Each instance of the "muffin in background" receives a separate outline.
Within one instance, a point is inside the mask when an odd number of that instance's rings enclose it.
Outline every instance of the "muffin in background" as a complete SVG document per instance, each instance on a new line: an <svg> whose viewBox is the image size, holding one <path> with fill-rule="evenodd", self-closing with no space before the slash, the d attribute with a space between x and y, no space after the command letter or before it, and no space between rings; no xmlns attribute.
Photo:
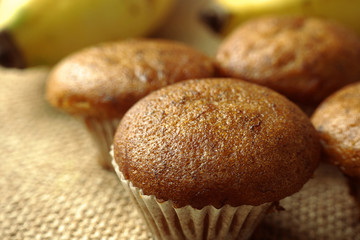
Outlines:
<svg viewBox="0 0 360 240"><path fill-rule="evenodd" d="M154 90L176 82L192 78L212 77L215 71L213 60L209 57L187 45L175 41L156 39L133 39L121 41L105 43L87 48L73 54L63 60L53 68L48 78L46 90L46 97L50 104L82 120L91 134L99 149L99 164L105 168L112 169L111 158L109 153L115 131L119 121L127 110L138 100Z"/></svg>
<svg viewBox="0 0 360 240"><path fill-rule="evenodd" d="M188 80L165 87L151 93L136 103L122 118L114 138L113 155L114 167L124 187L129 191L131 198L144 218L155 239L248 239L265 214L280 200L300 190L309 179L318 165L320 154L320 145L317 134L308 117L293 103L281 95L265 87L235 79L211 78L207 79Z"/></svg>
<svg viewBox="0 0 360 240"><path fill-rule="evenodd" d="M319 133L320 139L328 160L339 168L348 178L352 193L360 205L360 82L348 85L334 93L322 102L311 117L312 122Z"/></svg>
<svg viewBox="0 0 360 240"><path fill-rule="evenodd" d="M251 20L240 26L220 44L216 56L217 61L223 76L239 78L272 88L296 103L310 114L319 103L325 98L338 89L350 83L360 80L360 39L356 34L339 24L328 20L311 17L277 16L268 16Z"/></svg>

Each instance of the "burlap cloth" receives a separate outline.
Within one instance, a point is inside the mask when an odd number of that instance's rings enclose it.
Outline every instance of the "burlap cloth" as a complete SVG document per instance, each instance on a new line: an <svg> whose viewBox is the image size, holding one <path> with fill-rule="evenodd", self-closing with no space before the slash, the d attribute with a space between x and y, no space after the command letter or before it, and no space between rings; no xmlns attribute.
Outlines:
<svg viewBox="0 0 360 240"><path fill-rule="evenodd" d="M44 85L48 69L43 68L24 70L9 70L0 68L0 240L75 239L140 239L152 239L149 233L114 173L103 170L97 165L95 149L90 137L81 123L69 116L50 107L44 99ZM360 212L349 195L345 179L337 169L328 165L321 165L314 177L300 192L280 202L286 211L269 213L255 233L253 239L300 240L324 239L329 240L360 239ZM195 10L189 11L184 5L200 3L196 1L183 0L177 8L177 13L186 14L181 18L174 16L169 24L178 26L176 31L171 28L165 28L159 36L185 40L191 44L197 43L198 48L210 54L215 50L210 46L217 43L211 39L204 42L200 39L206 37L205 31L196 29L196 25L189 22Z"/></svg>
<svg viewBox="0 0 360 240"><path fill-rule="evenodd" d="M44 99L44 84L48 69L34 69L22 71L0 69L0 154L1 158L0 171L0 239L147 239L151 238L144 224L132 205L114 173L103 170L97 165L95 149L82 123L50 107ZM300 192L282 201L281 205L287 210L269 214L256 232L253 239L360 239L360 214L348 192L345 180L336 168L326 165L321 165L314 177Z"/></svg>

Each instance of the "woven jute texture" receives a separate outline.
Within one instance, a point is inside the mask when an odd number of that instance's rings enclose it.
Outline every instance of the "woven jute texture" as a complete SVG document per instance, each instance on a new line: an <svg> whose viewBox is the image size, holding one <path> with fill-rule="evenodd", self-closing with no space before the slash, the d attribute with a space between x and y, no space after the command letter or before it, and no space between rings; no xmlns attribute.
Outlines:
<svg viewBox="0 0 360 240"><path fill-rule="evenodd" d="M48 105L44 98L44 85L48 69L33 69L22 71L0 69L0 154L1 158L0 171L0 240L39 239L151 239L151 236L122 187L115 173L103 170L97 165L95 149L90 137L82 123ZM313 177L299 193L285 199L280 203L286 210L269 213L255 233L253 239L283 239L300 240L325 239L329 240L360 239L360 213L352 199L349 195L345 179L337 169L331 166L322 164Z"/></svg>

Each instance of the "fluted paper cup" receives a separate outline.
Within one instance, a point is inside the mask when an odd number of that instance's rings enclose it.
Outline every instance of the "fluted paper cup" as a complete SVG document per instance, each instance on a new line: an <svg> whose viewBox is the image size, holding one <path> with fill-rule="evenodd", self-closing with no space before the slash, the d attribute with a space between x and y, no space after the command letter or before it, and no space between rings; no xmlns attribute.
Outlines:
<svg viewBox="0 0 360 240"><path fill-rule="evenodd" d="M85 124L90 134L98 149L98 162L103 168L111 170L113 169L112 162L112 158L109 153L117 127L119 123L121 118L109 119L101 119L93 117L84 117L79 119Z"/></svg>
<svg viewBox="0 0 360 240"><path fill-rule="evenodd" d="M241 240L249 239L255 229L266 213L273 205L272 203L267 203L257 206L244 205L236 207L226 205L218 209L212 206L206 206L201 209L196 209L188 205L180 208L175 208L171 201L158 201L155 196L149 195L144 195L140 188L136 187L129 181L124 178L115 161L113 159L113 166L122 184L128 191L132 200L143 217L154 238L158 240L166 239L179 240L189 239L194 240L212 239Z"/></svg>

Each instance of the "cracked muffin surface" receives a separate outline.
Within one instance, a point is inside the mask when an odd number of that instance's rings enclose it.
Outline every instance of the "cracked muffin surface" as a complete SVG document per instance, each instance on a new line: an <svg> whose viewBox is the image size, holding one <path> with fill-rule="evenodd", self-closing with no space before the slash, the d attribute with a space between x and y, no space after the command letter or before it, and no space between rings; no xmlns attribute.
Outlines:
<svg viewBox="0 0 360 240"><path fill-rule="evenodd" d="M214 73L214 64L212 59L199 51L185 44L176 41L157 39L131 39L122 41L105 43L84 49L64 59L52 70L48 78L46 97L52 105L75 115L93 116L103 118L112 118L122 116L130 106L142 97L157 89L173 83L191 78L213 77Z"/></svg>
<svg viewBox="0 0 360 240"><path fill-rule="evenodd" d="M353 177L360 178L360 82L358 83L351 84L336 92L323 101L314 113L311 119L319 133L321 142L330 161L341 169L346 174Z"/></svg>
<svg viewBox="0 0 360 240"><path fill-rule="evenodd" d="M196 208L200 208L209 204L218 207L228 204L235 206L246 204L255 205L279 200L299 190L312 175L319 162L320 147L316 132L307 116L294 104L279 94L267 88L236 79L217 79L189 80L160 89L150 94L138 102L126 113L117 130L114 140L114 157L121 173L146 195L155 195L158 201L171 200L176 207L190 205Z"/></svg>
<svg viewBox="0 0 360 240"><path fill-rule="evenodd" d="M324 19L314 18L281 16L283 17L264 17L249 21L240 26L219 46L216 57L223 75L227 77L237 77L269 87L281 93L297 103L301 104L316 105L332 93L347 84L358 81L360 77L360 70L359 66L360 58L360 39L355 33L334 22Z"/></svg>

